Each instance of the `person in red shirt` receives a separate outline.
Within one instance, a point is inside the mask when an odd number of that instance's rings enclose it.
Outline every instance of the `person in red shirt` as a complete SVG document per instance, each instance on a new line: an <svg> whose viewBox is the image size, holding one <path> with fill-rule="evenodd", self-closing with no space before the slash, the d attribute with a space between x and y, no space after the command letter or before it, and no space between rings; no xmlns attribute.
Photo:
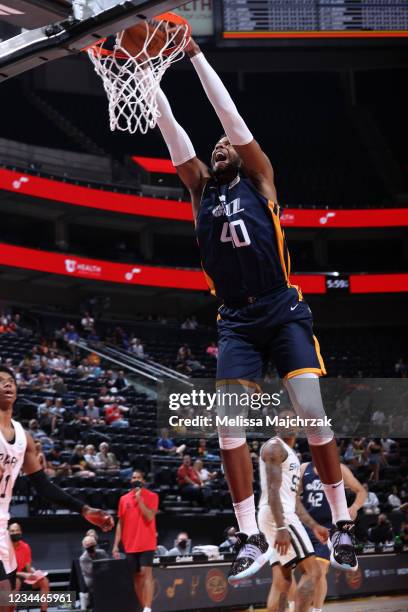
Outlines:
<svg viewBox="0 0 408 612"><path fill-rule="evenodd" d="M123 418L124 413L128 411L128 408L119 405L115 403L106 406L104 410L104 416L106 424L110 426L119 427L129 427L129 422Z"/></svg>
<svg viewBox="0 0 408 612"><path fill-rule="evenodd" d="M31 585L33 589L39 589L41 594L47 595L49 592L49 582L44 573L39 570L35 570L32 566L32 554L30 545L22 540L22 531L21 527L18 523L14 523L9 526L9 531L10 537L13 543L17 564L17 573L16 590L19 591L25 583ZM46 612L48 608L47 604L44 602L41 607L41 612Z"/></svg>
<svg viewBox="0 0 408 612"><path fill-rule="evenodd" d="M152 567L155 550L157 546L157 537L155 516L158 510L159 498L157 494L145 488L145 482L143 472L135 470L131 479L131 491L120 498L118 510L118 520L112 552L115 559L120 557L119 546L121 542L127 557L133 577L136 594L144 612L151 612L154 588Z"/></svg>
<svg viewBox="0 0 408 612"><path fill-rule="evenodd" d="M193 468L191 458L189 455L184 455L181 466L179 468L177 474L177 480L182 497L189 500L201 502L203 501L202 486L202 482L199 473Z"/></svg>

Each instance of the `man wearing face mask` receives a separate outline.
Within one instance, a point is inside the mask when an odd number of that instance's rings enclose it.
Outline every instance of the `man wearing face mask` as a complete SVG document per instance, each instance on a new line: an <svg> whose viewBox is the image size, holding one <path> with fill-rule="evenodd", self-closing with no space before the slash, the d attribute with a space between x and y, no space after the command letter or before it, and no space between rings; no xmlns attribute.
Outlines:
<svg viewBox="0 0 408 612"><path fill-rule="evenodd" d="M104 550L97 547L97 541L93 535L86 535L82 541L82 546L84 551L79 560L81 570L88 593L86 594L80 593L81 605L86 602L87 605L92 598L93 592L93 561L109 558L107 554Z"/></svg>
<svg viewBox="0 0 408 612"><path fill-rule="evenodd" d="M191 540L186 532L182 532L178 534L178 535L175 541L175 546L167 552L167 556L180 556L189 555L191 550Z"/></svg>
<svg viewBox="0 0 408 612"><path fill-rule="evenodd" d="M17 563L17 570L16 591L28 589L22 588L29 584L32 588L40 591L41 595L46 595L49 591L49 582L45 574L39 570L35 570L32 566L32 554L30 545L22 539L22 531L21 526L17 523L11 523L8 529L11 540L13 544ZM41 612L46 612L48 607L45 602L41 608Z"/></svg>
<svg viewBox="0 0 408 612"><path fill-rule="evenodd" d="M120 558L119 545L121 541L127 557L134 582L134 587L143 612L151 612L154 588L152 567L154 554L157 546L157 537L155 516L158 510L159 496L145 487L144 474L137 469L133 474L131 480L131 491L120 498L118 512L118 520L112 552L115 558Z"/></svg>
<svg viewBox="0 0 408 612"><path fill-rule="evenodd" d="M225 541L219 546L219 552L222 553L229 552L233 552L233 549L235 544L237 540L236 532L236 528L234 527L229 527L231 528L227 528L224 532Z"/></svg>

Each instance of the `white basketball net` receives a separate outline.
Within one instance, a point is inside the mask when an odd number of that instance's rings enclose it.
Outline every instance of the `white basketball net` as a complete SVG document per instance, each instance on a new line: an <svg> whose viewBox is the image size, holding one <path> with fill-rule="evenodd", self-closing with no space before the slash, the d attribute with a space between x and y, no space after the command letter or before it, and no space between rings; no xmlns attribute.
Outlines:
<svg viewBox="0 0 408 612"><path fill-rule="evenodd" d="M130 132L133 135L137 130L143 134L156 126L157 120L160 115L156 99L161 80L168 67L173 63L180 60L184 57L184 49L189 41L188 26L184 24L176 26L165 21L145 21L146 39L143 47L136 56L131 56L122 45L123 32L117 34L114 48L112 54L104 55L102 50L103 46L95 45L87 50L88 55L94 65L95 70L102 80L109 104L110 129ZM151 55L147 50L159 29L167 36L163 46L156 55Z"/></svg>

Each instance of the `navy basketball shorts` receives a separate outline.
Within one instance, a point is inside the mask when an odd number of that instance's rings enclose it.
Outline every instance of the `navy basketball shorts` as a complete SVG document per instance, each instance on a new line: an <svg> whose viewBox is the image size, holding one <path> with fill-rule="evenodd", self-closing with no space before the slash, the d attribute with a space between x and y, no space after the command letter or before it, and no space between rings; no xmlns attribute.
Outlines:
<svg viewBox="0 0 408 612"><path fill-rule="evenodd" d="M317 561L330 562L330 550L327 544L323 544L318 540L310 529L306 528L306 530L310 538L310 540L313 546ZM330 521L329 523L323 522L323 526L330 530L332 526Z"/></svg>
<svg viewBox="0 0 408 612"><path fill-rule="evenodd" d="M326 373L318 342L313 333L313 322L311 310L296 287L284 287L261 297L253 303L236 308L229 304L225 304L220 307L217 323L218 331L218 345L217 380L227 380L236 379L254 381L262 378L265 361L270 359L276 367L280 377L286 379L305 373L314 373L320 376Z"/></svg>

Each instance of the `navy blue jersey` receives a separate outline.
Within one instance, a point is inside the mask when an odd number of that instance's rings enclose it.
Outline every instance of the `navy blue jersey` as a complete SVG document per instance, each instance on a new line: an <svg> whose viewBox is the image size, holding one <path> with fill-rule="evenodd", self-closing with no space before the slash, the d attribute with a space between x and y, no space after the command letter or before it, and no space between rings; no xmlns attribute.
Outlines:
<svg viewBox="0 0 408 612"><path fill-rule="evenodd" d="M279 218L279 206L260 194L249 179L238 176L230 185L218 185L215 180L209 181L205 187L196 222L196 234L201 253L202 265L210 288L213 293L226 300L239 300L246 297L259 296L275 289L289 284L290 260Z"/></svg>
<svg viewBox="0 0 408 612"><path fill-rule="evenodd" d="M310 462L305 469L302 480L302 494L301 498L304 506L307 511L317 523L327 526L332 524L332 517L331 510L324 493L323 486L319 478L314 471L312 462Z"/></svg>

